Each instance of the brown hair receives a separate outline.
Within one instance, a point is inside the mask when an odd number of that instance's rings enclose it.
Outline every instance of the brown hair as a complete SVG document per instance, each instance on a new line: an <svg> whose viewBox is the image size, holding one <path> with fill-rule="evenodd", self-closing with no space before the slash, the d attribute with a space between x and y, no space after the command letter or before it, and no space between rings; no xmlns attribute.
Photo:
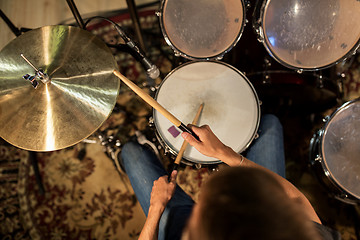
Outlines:
<svg viewBox="0 0 360 240"><path fill-rule="evenodd" d="M208 181L204 186L203 191L200 197L200 224L202 229L199 229L205 239L211 239L218 240L222 239L271 240L280 240L287 239L296 240L317 239L317 234L313 223L309 220L305 216L293 201L289 199L281 185L268 173L262 170L245 167L239 167L237 168L227 168L215 174Z"/></svg>

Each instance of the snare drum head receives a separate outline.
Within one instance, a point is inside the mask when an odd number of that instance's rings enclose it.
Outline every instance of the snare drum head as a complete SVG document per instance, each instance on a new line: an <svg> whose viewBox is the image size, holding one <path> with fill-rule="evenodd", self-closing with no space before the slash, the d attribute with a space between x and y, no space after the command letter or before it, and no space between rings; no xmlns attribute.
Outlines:
<svg viewBox="0 0 360 240"><path fill-rule="evenodd" d="M323 166L327 171L330 178L336 182L338 186L339 186L348 193L360 199L360 101L358 100L344 105L335 112L326 125L324 131L321 141L322 154L323 158Z"/></svg>
<svg viewBox="0 0 360 240"><path fill-rule="evenodd" d="M219 62L208 61L206 62L192 62L182 65L174 70L165 78L157 92L156 98L159 103L185 124L192 122L201 103L204 103L204 107L198 123L199 126L206 124L210 126L213 131L224 144L229 146L238 152L242 151L250 144L256 133L259 123L260 115L258 99L255 91L251 84L241 72L227 64ZM154 119L156 128L163 141L172 150L178 153L184 140L179 133L182 132L173 126L171 122L169 121L158 112L154 110ZM192 162L207 164L220 162L219 160L205 156L189 145L184 154L184 158Z"/></svg>
<svg viewBox="0 0 360 240"><path fill-rule="evenodd" d="M334 63L342 59L350 53L354 52L359 43L360 35L360 5L359 1L321 0L269 0L263 5L261 19L261 23L265 40L264 43L267 49L275 59L287 67L299 69L317 69L329 66Z"/></svg>
<svg viewBox="0 0 360 240"><path fill-rule="evenodd" d="M169 1L165 0L162 4L162 13L160 22L162 31L166 41L175 51L180 53L184 57L191 59L201 59L214 58L222 55L233 47L239 39L243 29L245 18L243 0L181 0Z"/></svg>

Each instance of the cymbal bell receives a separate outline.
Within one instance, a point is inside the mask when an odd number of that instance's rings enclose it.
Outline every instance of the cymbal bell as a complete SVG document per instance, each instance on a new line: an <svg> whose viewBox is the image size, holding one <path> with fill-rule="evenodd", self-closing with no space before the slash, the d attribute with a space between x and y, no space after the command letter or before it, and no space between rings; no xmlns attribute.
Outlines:
<svg viewBox="0 0 360 240"><path fill-rule="evenodd" d="M23 34L12 41L1 50L0 57L0 136L11 144L23 149L34 151L51 151L65 148L73 145L88 137L99 128L108 117L114 107L119 92L120 82L118 78L112 74L113 70L119 68L110 50L104 42L89 32L76 27L61 26L47 26L32 30ZM40 69L50 77L48 82L37 79L38 83L36 89L30 81L23 78L25 74L34 75L35 70L22 58L21 53L36 67Z"/></svg>

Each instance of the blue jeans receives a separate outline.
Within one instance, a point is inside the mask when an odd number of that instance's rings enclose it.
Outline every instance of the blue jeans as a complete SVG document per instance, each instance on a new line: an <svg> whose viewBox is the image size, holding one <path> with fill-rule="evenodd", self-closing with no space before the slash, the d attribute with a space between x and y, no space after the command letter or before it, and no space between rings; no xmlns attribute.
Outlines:
<svg viewBox="0 0 360 240"><path fill-rule="evenodd" d="M168 174L155 154L145 147L133 142L129 142L124 145L121 153L122 163L127 174L139 202L142 207L146 216L148 213L153 182L161 176ZM285 177L285 163L282 126L277 118L273 115L264 115L261 119L258 133L259 137L254 140L246 152L246 157L251 160ZM180 239L182 231L191 213L194 202L178 185L173 197L168 204L161 218L159 226L159 234L158 239Z"/></svg>

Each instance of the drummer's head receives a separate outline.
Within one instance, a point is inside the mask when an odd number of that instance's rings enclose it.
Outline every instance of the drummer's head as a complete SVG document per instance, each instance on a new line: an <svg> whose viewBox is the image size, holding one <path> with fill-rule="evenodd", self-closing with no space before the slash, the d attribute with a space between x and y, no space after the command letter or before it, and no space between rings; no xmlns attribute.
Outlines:
<svg viewBox="0 0 360 240"><path fill-rule="evenodd" d="M290 239L313 240L318 238L315 226L305 215L297 205L288 198L282 186L268 173L262 170L244 167L238 167L236 168L228 168L212 175L203 187L199 197L199 202L195 206L186 228L183 234L183 239L217 239L244 239L249 240L254 239L265 239L269 240Z"/></svg>

